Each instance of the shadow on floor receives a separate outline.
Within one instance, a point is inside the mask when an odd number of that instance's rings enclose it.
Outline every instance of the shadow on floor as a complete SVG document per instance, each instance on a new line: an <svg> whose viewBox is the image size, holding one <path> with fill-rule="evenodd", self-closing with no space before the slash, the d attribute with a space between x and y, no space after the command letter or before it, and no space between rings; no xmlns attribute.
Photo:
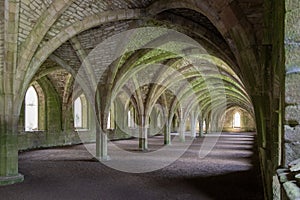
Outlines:
<svg viewBox="0 0 300 200"><path fill-rule="evenodd" d="M50 149L35 151L25 152L20 155L20 172L25 175L25 181L19 184L0 187L0 199L25 200L53 200L101 199L106 200L141 199L145 200L160 199L196 200L223 199L259 200L263 198L262 186L259 173L257 153L251 151L257 148L241 147L244 139L255 141L255 135L234 135L223 134L210 155L203 159L197 158L197 151L202 140L198 137L182 157L167 167L153 172L137 174L132 174L119 171L110 168L98 162L93 162L91 155L86 151L83 145L79 145L71 147ZM241 141L237 143L230 143L232 148L223 145L228 141ZM161 141L156 138L154 143Z"/></svg>

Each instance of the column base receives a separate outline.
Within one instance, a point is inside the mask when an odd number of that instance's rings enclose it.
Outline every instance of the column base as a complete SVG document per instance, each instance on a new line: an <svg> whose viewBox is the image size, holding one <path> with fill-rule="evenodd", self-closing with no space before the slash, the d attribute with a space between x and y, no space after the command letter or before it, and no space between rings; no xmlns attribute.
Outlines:
<svg viewBox="0 0 300 200"><path fill-rule="evenodd" d="M24 181L24 176L21 174L16 175L18 176L10 176L4 177L0 177L0 185L9 185L22 182Z"/></svg>
<svg viewBox="0 0 300 200"><path fill-rule="evenodd" d="M139 148L139 151L144 152L149 152L149 149L147 148Z"/></svg>
<svg viewBox="0 0 300 200"><path fill-rule="evenodd" d="M102 161L107 161L111 160L110 156L106 155L108 156L95 157L96 160L101 162Z"/></svg>

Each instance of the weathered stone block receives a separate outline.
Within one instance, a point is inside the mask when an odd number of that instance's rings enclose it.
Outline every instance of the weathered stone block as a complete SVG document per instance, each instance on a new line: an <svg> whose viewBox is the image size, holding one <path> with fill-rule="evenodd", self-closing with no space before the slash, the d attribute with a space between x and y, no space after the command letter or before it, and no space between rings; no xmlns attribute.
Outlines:
<svg viewBox="0 0 300 200"><path fill-rule="evenodd" d="M299 30L300 24L300 14L299 9L294 9L291 11L286 13L286 24L287 24L285 32L286 32L286 38L293 41L300 41L300 28Z"/></svg>
<svg viewBox="0 0 300 200"><path fill-rule="evenodd" d="M290 198L288 199L292 199L296 200L300 198L300 189L296 184L294 181L290 181L283 184L283 185L287 195Z"/></svg>
<svg viewBox="0 0 300 200"><path fill-rule="evenodd" d="M285 46L286 66L286 70L287 74L290 74L299 71L294 69L299 69L300 63L300 43L294 42L295 41L290 41L286 40L285 42Z"/></svg>
<svg viewBox="0 0 300 200"><path fill-rule="evenodd" d="M286 83L285 81L286 87L286 97L285 99L286 103L291 104L296 104L294 103L300 104L300 86L299 82L300 78L300 74L296 73L298 74L288 74L286 77Z"/></svg>
<svg viewBox="0 0 300 200"><path fill-rule="evenodd" d="M285 135L285 139L289 141L300 141L300 126L290 127L292 126L286 125L284 127Z"/></svg>
<svg viewBox="0 0 300 200"><path fill-rule="evenodd" d="M286 0L286 10L289 11L299 8L300 8L300 1L298 0Z"/></svg>
<svg viewBox="0 0 300 200"><path fill-rule="evenodd" d="M296 159L298 160L295 160L288 164L289 168L290 166L290 171L295 172L300 171L300 159Z"/></svg>
<svg viewBox="0 0 300 200"><path fill-rule="evenodd" d="M286 143L285 146L285 163L287 164L295 160L296 159L298 159L300 154L300 143Z"/></svg>
<svg viewBox="0 0 300 200"><path fill-rule="evenodd" d="M300 114L299 116L300 110L300 105L290 105L292 106L287 106L285 110L285 116L287 123L288 124L293 127L299 124L300 122Z"/></svg>

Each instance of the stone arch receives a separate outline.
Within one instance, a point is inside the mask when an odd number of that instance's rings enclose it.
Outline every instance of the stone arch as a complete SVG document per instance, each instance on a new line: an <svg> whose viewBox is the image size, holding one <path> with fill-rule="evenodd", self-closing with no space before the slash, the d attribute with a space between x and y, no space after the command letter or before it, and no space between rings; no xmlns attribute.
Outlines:
<svg viewBox="0 0 300 200"><path fill-rule="evenodd" d="M67 27L63 30L57 35L45 44L42 48L37 51L33 57L34 59L27 65L21 65L18 71L18 76L25 77L25 83L29 82L40 66L50 55L52 53L61 45L65 42L73 37L83 31L100 25L105 23L122 20L131 19L139 19L142 15L142 10L121 10L117 16L115 11L110 11L104 12L98 15L93 15L84 19L84 20L77 22L71 26ZM20 90L20 94L24 93L24 86Z"/></svg>
<svg viewBox="0 0 300 200"><path fill-rule="evenodd" d="M79 32L83 30L85 29L80 30ZM74 33L74 35L75 35L75 34Z"/></svg>
<svg viewBox="0 0 300 200"><path fill-rule="evenodd" d="M224 120L224 124L223 131L236 132L242 132L255 131L256 129L255 119L253 115L249 111L244 109L244 108L237 106L232 106L228 108L227 108L226 112L221 116L221 119ZM240 118L240 122L239 126L235 126L234 122L235 118L235 116L238 112Z"/></svg>
<svg viewBox="0 0 300 200"><path fill-rule="evenodd" d="M111 15L115 15L115 13L108 12L104 13L100 16L92 16L87 18L80 22L78 22L72 26L68 27L60 33L54 38L45 45L41 50L36 53L35 57L35 61L37 61L33 67L29 67L34 71L40 66L39 62L43 62L43 60L49 56L56 48L65 41L66 41L80 32L96 26L102 23L105 23L111 21L117 20L132 19L141 17L141 10L127 10L129 11L124 10L119 16L109 17ZM191 5L190 3L177 2L173 2L169 8L186 7L192 9L196 9L195 5ZM152 6L153 7L158 7L155 12L151 10L153 8L149 8L149 13L158 13L162 11L162 10L158 8L165 6ZM29 76L27 80L28 80L32 73L28 73ZM196 11L201 12L201 9ZM159 2L163 5L165 3ZM24 70L23 68L20 72Z"/></svg>
<svg viewBox="0 0 300 200"><path fill-rule="evenodd" d="M43 90L37 81L33 81L30 85L29 87L33 87L37 95L38 103L37 107L37 111L38 117L37 116L38 121L38 125L36 131L40 131L45 130L46 122L46 102L45 95ZM18 123L18 129L20 133L24 132L25 128L25 116L26 109L25 106L25 97L24 99L21 110Z"/></svg>
<svg viewBox="0 0 300 200"><path fill-rule="evenodd" d="M233 128L240 128L241 126L241 114L237 111L236 111L233 116Z"/></svg>
<svg viewBox="0 0 300 200"><path fill-rule="evenodd" d="M62 112L60 108L61 108L62 103L58 94L50 80L46 77L45 77L38 80L37 81L42 89L43 89L45 95L45 99L46 105L45 103L46 108L45 125L45 130L50 131L48 132L54 131L58 131L62 130Z"/></svg>

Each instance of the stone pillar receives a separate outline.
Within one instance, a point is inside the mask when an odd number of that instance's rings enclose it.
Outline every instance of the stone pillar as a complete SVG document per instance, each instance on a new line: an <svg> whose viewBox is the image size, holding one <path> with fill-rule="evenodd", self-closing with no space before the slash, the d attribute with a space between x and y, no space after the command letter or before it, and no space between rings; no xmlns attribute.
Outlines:
<svg viewBox="0 0 300 200"><path fill-rule="evenodd" d="M116 120L117 127L122 130L130 128L129 127L129 122L128 124L129 118L128 116L129 110L124 108L124 105L120 105L122 104L120 102L117 107Z"/></svg>
<svg viewBox="0 0 300 200"><path fill-rule="evenodd" d="M107 136L107 132L104 130L103 130L100 135L101 136L100 145L100 159L103 160L107 160L109 159L108 152L107 140L108 140Z"/></svg>
<svg viewBox="0 0 300 200"><path fill-rule="evenodd" d="M0 76L0 144L0 185L5 185L24 181L24 176L18 173L18 122L19 114L15 113L14 109L19 106L22 102L17 106L14 101L15 97L14 90L14 71L16 67L17 46L19 10L19 1L0 1L0 67L1 71Z"/></svg>
<svg viewBox="0 0 300 200"><path fill-rule="evenodd" d="M88 110L88 116L89 114L88 120L89 118L88 123L88 125L90 132L91 135L96 132L96 128L97 118L95 115L95 113L93 109L92 108L91 106ZM73 112L72 115L73 117ZM94 138L96 137L91 137Z"/></svg>
<svg viewBox="0 0 300 200"><path fill-rule="evenodd" d="M205 120L205 128L206 128L205 132L207 135L210 131L209 132L210 126L209 120L208 116Z"/></svg>
<svg viewBox="0 0 300 200"><path fill-rule="evenodd" d="M203 122L201 118L199 118L199 137L203 137L204 136L203 127Z"/></svg>
<svg viewBox="0 0 300 200"><path fill-rule="evenodd" d="M109 158L107 148L108 148L107 143L107 132L100 127L99 124L96 127L96 158L99 160L108 160Z"/></svg>
<svg viewBox="0 0 300 200"><path fill-rule="evenodd" d="M179 124L179 137L181 142L185 142L185 132L186 124L184 120L182 119L180 119Z"/></svg>
<svg viewBox="0 0 300 200"><path fill-rule="evenodd" d="M271 116L272 114L270 110L271 106L272 106L267 95L258 95L256 96L251 96L254 108L256 115L255 119L256 119L258 142L258 149L260 161L262 177L263 177L263 182L265 189L265 195L267 196L271 195L272 191L272 182L273 176L275 172L273 159L271 155L272 151L272 143L274 142L271 137L272 133L272 127L270 126ZM276 151L276 149L273 150Z"/></svg>
<svg viewBox="0 0 300 200"><path fill-rule="evenodd" d="M107 130L108 112L106 112L104 111L105 105L104 103L101 104L100 102L104 102L104 98L99 94L101 94L105 93L98 89L96 94L95 111L97 117L96 128L96 158L99 160L109 160L108 153L107 147L108 149L107 143L107 139L108 139L107 135L108 131ZM101 105L102 105L102 110L101 108L100 104Z"/></svg>
<svg viewBox="0 0 300 200"><path fill-rule="evenodd" d="M217 132L218 130L218 125L219 127L218 120L218 114L216 112L212 112L211 115L210 120L211 118L210 123L210 132Z"/></svg>
<svg viewBox="0 0 300 200"><path fill-rule="evenodd" d="M18 130L17 122L19 116L11 114L13 109L13 105L12 101L13 97L12 95L1 95L0 98L0 156L0 185L14 184L15 183L24 181L24 176L18 173L18 135L17 128Z"/></svg>
<svg viewBox="0 0 300 200"><path fill-rule="evenodd" d="M164 144L167 145L171 144L171 140L170 127L169 122L166 118L164 126Z"/></svg>
<svg viewBox="0 0 300 200"><path fill-rule="evenodd" d="M191 128L190 129L191 137L194 138L196 137L196 123L195 114L192 112L190 115L190 122Z"/></svg>
<svg viewBox="0 0 300 200"><path fill-rule="evenodd" d="M154 108L151 113L150 116L150 123L148 129L148 133L150 136L154 136L152 135L156 134L157 129L158 125L157 127L158 118L157 120L158 115L157 115L158 113L155 108Z"/></svg>
<svg viewBox="0 0 300 200"><path fill-rule="evenodd" d="M143 115L139 115L139 149L143 151L147 151L148 149L148 140L147 125L146 120L147 120L145 116Z"/></svg>
<svg viewBox="0 0 300 200"><path fill-rule="evenodd" d="M129 134L128 114L129 110L127 109L125 109L124 105L119 101L115 101L115 108L114 106L115 114L115 129L114 131L117 136L119 133L123 134L125 130L129 135L130 133Z"/></svg>

